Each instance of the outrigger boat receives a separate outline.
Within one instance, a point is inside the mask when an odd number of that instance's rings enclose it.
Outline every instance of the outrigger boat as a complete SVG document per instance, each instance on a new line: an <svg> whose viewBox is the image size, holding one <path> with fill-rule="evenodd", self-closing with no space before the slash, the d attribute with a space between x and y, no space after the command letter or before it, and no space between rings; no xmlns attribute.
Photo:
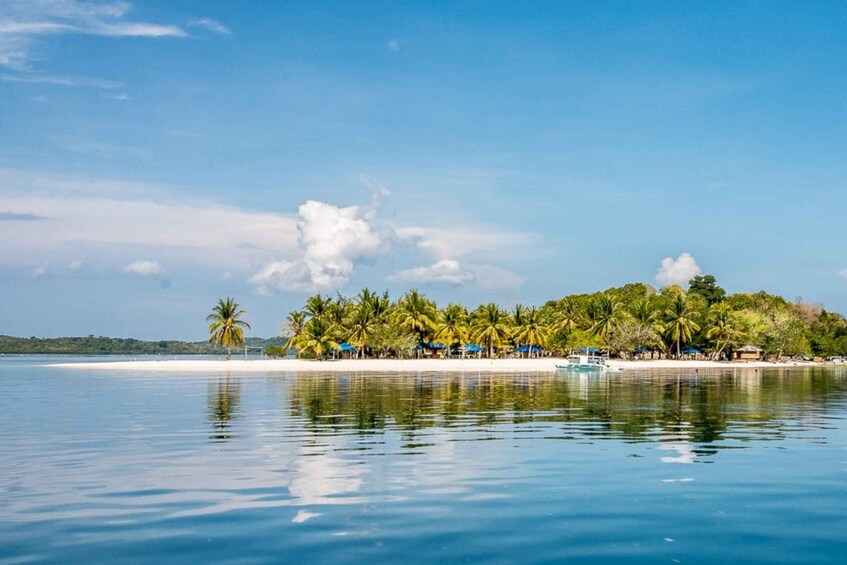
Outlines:
<svg viewBox="0 0 847 565"><path fill-rule="evenodd" d="M557 370L585 372L594 372L619 371L619 368L609 366L607 362L608 358L604 356L581 354L567 356L567 364L563 365L556 365Z"/></svg>

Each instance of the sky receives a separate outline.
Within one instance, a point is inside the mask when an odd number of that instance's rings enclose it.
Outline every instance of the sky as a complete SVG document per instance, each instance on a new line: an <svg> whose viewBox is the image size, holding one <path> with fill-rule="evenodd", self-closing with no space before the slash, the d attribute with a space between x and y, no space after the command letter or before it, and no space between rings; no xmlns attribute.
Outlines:
<svg viewBox="0 0 847 565"><path fill-rule="evenodd" d="M440 303L541 304L549 299L636 282L684 285L694 274L713 274L729 292L771 291L847 313L847 97L847 4L831 2L288 2L0 0L0 334L26 336L105 335L146 339L204 339L207 315L218 298L232 296L247 310L253 336L275 336L284 317L313 292L354 294L364 286L398 295L415 286Z"/></svg>

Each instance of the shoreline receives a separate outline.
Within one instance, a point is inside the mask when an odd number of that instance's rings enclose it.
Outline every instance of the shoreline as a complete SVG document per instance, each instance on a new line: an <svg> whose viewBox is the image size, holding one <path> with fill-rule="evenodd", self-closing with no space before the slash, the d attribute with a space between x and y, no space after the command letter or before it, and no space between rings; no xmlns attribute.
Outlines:
<svg viewBox="0 0 847 565"><path fill-rule="evenodd" d="M538 372L555 373L557 364L566 364L566 359L549 357L538 359L366 359L359 360L351 359L322 361L291 359L231 360L155 360L58 363L50 363L45 366L69 369L131 371L212 373L221 371L256 372L315 372L334 373L365 372L384 373L421 372ZM626 371L660 369L726 369L795 368L828 366L820 363L788 363L731 361L727 362L684 360L642 360L636 361L610 360L609 366Z"/></svg>

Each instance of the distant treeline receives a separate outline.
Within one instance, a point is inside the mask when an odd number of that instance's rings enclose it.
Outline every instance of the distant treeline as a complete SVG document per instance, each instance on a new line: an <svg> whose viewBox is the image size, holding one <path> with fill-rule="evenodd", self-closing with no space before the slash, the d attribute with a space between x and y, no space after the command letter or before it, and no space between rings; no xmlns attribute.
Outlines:
<svg viewBox="0 0 847 565"><path fill-rule="evenodd" d="M27 338L7 336L3 335L0 339L0 353L9 354L64 354L87 355L167 355L222 354L223 350L203 342L189 342L173 340L147 341L129 338L116 338L100 336L76 337L42 338L31 337ZM253 347L264 347L271 345L284 343L284 339L275 338L269 339L247 338L247 345Z"/></svg>

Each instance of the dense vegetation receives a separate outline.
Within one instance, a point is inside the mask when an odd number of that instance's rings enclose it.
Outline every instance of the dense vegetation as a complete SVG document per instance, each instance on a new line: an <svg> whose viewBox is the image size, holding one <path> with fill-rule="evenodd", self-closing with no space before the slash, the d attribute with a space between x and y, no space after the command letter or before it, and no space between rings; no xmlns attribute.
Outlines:
<svg viewBox="0 0 847 565"><path fill-rule="evenodd" d="M0 354L54 354L99 355L111 354L120 355L174 355L197 354L221 354L223 349L211 346L204 342L197 343L180 341L150 341L105 337L100 336L47 338L0 336ZM278 347L286 341L280 338L267 339L255 338L246 338L245 343L252 347Z"/></svg>
<svg viewBox="0 0 847 565"><path fill-rule="evenodd" d="M351 346L356 357L408 357L428 349L441 349L448 355L459 354L468 343L481 347L492 358L516 351L532 356L541 348L554 354L565 354L575 348L596 347L616 356L679 357L697 351L714 359L730 358L736 349L749 345L758 347L770 358L809 355L824 356L847 355L847 320L840 314L829 312L819 305L792 301L764 292L728 295L711 275L693 277L687 289L674 285L658 290L648 284L636 283L595 293L572 295L547 302L541 307L518 305L508 311L491 302L471 309L452 303L440 308L415 288L393 302L387 292L380 294L364 289L352 299L340 295L334 298L318 294L308 298L302 309L290 312L283 326L291 347L296 348L298 355L320 359Z"/></svg>
<svg viewBox="0 0 847 565"><path fill-rule="evenodd" d="M179 341L145 341L134 339L113 338L100 336L45 338L26 338L6 336L0 336L0 353L11 354L68 354L89 355L112 354L140 355L151 354L206 354L214 352L211 348L203 344L192 343Z"/></svg>

